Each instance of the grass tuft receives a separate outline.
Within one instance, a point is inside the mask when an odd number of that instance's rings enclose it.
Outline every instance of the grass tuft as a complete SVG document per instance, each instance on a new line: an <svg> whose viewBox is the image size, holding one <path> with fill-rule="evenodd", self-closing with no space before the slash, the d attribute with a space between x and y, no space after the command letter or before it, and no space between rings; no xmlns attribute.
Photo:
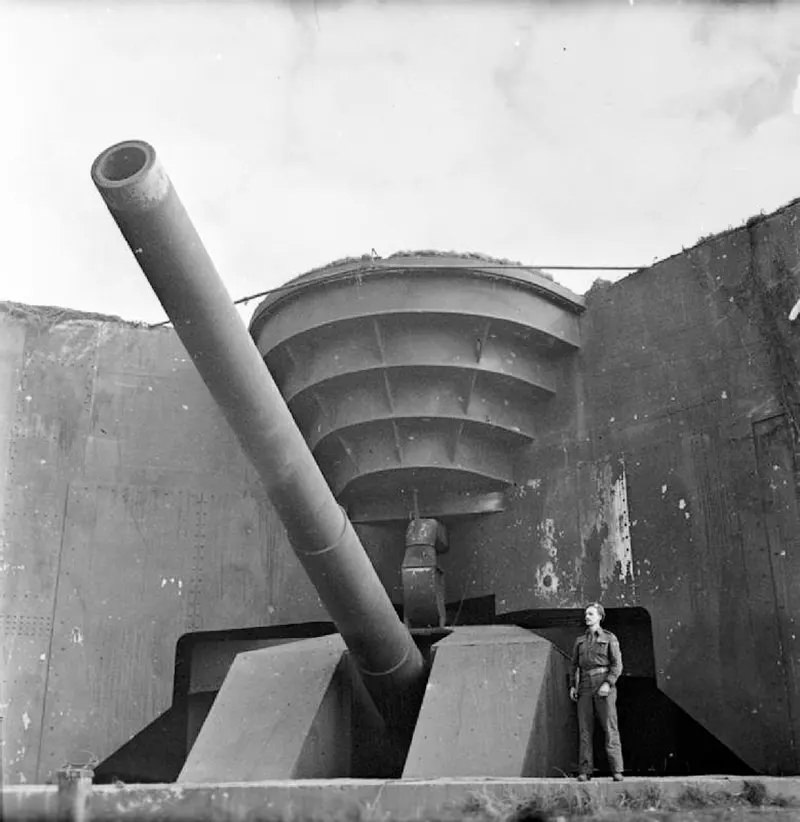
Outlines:
<svg viewBox="0 0 800 822"><path fill-rule="evenodd" d="M738 796L739 800L754 807L761 807L784 808L797 807L797 801L781 795L770 796L766 787L762 782L755 780L745 780L742 792Z"/></svg>
<svg viewBox="0 0 800 822"><path fill-rule="evenodd" d="M493 795L486 793L473 794L468 797L461 809L464 814L472 816L482 816L488 819L504 819L507 815L511 807L508 801Z"/></svg>
<svg viewBox="0 0 800 822"><path fill-rule="evenodd" d="M708 791L694 784L689 784L681 794L678 799L678 806L685 808L705 808L716 803Z"/></svg>
<svg viewBox="0 0 800 822"><path fill-rule="evenodd" d="M472 822L539 822L545 822L559 816L579 817L594 814L598 809L593 798L587 791L579 789L563 789L545 797L535 796L521 802L515 802L509 798L501 798L485 794L472 794L458 810L462 814L462 818L470 818Z"/></svg>
<svg viewBox="0 0 800 822"><path fill-rule="evenodd" d="M768 803L767 790L763 783L756 781L749 781L745 780L741 795L742 799L751 805L759 807L763 806Z"/></svg>
<svg viewBox="0 0 800 822"><path fill-rule="evenodd" d="M535 797L518 806L505 822L531 822L549 819L554 815L583 816L595 813L597 809L595 801L591 794L584 790L578 789L570 790L558 790L546 798Z"/></svg>
<svg viewBox="0 0 800 822"><path fill-rule="evenodd" d="M641 791L632 794L626 789L617 797L616 806L619 810L629 810L634 811L644 810L649 811L666 809L669 805L665 802L660 788L654 784L646 784Z"/></svg>

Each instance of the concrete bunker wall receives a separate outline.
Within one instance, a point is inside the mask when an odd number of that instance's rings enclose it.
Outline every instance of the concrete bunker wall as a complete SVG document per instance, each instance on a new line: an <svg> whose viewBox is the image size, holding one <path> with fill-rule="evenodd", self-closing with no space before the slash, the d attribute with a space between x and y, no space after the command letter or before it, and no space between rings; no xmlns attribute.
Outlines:
<svg viewBox="0 0 800 822"><path fill-rule="evenodd" d="M595 597L612 607L645 607L652 619L658 687L755 768L770 772L799 772L798 611L790 593L800 589L800 560L796 551L797 333L787 314L799 295L797 203L709 241L609 287L595 287L587 296L580 354L564 365L558 390L533 445L520 455L508 510L454 527L453 550L444 558L449 601L494 595L497 612L576 607ZM0 314L0 430L3 650L3 767L8 782L43 780L68 759L107 756L169 707L172 692L175 642L185 632L264 626L326 618L248 464L171 330L142 328L116 321L6 306ZM369 527L366 541L386 585L396 595L403 544L397 534Z"/></svg>
<svg viewBox="0 0 800 822"><path fill-rule="evenodd" d="M238 445L172 331L75 316L55 320L51 311L7 306L0 315L0 429L3 650L3 769L8 782L43 780L67 761L103 759L168 708L172 699L175 646L182 633L327 619L314 591L285 542L283 529Z"/></svg>
<svg viewBox="0 0 800 822"><path fill-rule="evenodd" d="M498 612L573 607L597 599L612 607L644 606L652 617L656 679L664 692L757 771L795 773L800 769L800 700L797 592L800 588L797 496L798 330L788 316L800 293L797 224L800 204L794 202L779 212L712 239L610 286L597 286L587 294L580 357L567 366L537 442L519 459L513 505L505 512L451 535L461 553L447 557L448 584L468 598L495 592Z"/></svg>

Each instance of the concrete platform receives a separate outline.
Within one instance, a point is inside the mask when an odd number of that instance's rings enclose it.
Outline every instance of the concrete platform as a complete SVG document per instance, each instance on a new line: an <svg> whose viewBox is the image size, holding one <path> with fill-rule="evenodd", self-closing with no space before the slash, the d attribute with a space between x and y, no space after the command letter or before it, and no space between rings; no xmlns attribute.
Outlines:
<svg viewBox="0 0 800 822"><path fill-rule="evenodd" d="M434 816L457 819L465 808L480 806L511 807L537 797L547 802L570 800L597 810L629 806L636 800L645 809L648 802L678 802L685 796L714 798L720 806L745 802L746 783L763 785L765 805L778 799L793 808L788 814L800 813L800 777L744 777L722 775L684 778L629 778L621 784L604 778L581 784L572 779L516 779L356 780L288 780L253 783L198 784L106 785L93 787L88 805L88 820L135 819L206 820L236 820L248 818L295 819L341 819L343 814L359 820L421 820ZM2 791L3 819L25 820L57 818L57 787L46 785L4 786Z"/></svg>

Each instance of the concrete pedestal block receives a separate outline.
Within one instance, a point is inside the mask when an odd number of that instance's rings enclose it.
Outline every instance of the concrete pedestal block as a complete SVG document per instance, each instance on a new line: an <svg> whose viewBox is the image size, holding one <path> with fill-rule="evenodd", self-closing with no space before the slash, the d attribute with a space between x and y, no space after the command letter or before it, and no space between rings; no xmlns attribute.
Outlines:
<svg viewBox="0 0 800 822"><path fill-rule="evenodd" d="M352 715L356 710L363 725L365 716L377 725L380 719L354 672L343 641L339 634L237 654L192 748L177 781L187 783L345 777L350 775L353 750Z"/></svg>
<svg viewBox="0 0 800 822"><path fill-rule="evenodd" d="M550 642L524 629L513 626L482 626L456 629L433 647L434 661L402 778L562 776L575 769L577 761L577 724L575 708L568 698L569 660Z"/></svg>

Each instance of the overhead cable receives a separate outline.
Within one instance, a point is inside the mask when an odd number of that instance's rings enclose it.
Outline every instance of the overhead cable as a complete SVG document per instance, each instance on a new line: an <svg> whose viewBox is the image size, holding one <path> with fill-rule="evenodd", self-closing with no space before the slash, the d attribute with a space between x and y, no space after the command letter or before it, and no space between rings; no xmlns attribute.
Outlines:
<svg viewBox="0 0 800 822"><path fill-rule="evenodd" d="M309 282L318 285L334 281L362 278L377 273L390 273L396 270L409 270L405 267L396 267L381 265L340 272L333 272L328 275L323 275L312 280L301 277L285 284L268 289L234 300L234 305L246 304L252 300L279 293L288 293L305 287ZM580 271L636 271L644 266L607 266L498 264L488 263L475 259L476 267L482 269L501 269ZM450 270L454 266L446 266L426 265L423 270ZM163 327L172 324L168 320L147 326L151 328Z"/></svg>

